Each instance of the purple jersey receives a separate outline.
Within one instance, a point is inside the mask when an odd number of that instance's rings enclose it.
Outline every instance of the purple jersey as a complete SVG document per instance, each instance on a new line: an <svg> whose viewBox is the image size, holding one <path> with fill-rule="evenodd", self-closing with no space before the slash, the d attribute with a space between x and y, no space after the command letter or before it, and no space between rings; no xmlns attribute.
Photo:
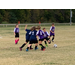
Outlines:
<svg viewBox="0 0 75 75"><path fill-rule="evenodd" d="M48 32L44 32L44 38L48 37L49 36Z"/></svg>
<svg viewBox="0 0 75 75"><path fill-rule="evenodd" d="M55 35L54 33L51 33L55 31L55 27L53 27L51 26L51 28L50 28L50 36L54 36ZM51 31L53 31L51 32Z"/></svg>
<svg viewBox="0 0 75 75"><path fill-rule="evenodd" d="M42 30L38 30L36 34L39 38L39 39L43 39L44 37L44 32Z"/></svg>
<svg viewBox="0 0 75 75"><path fill-rule="evenodd" d="M17 33L19 33L19 28L14 28L14 32Z"/></svg>
<svg viewBox="0 0 75 75"><path fill-rule="evenodd" d="M55 27L52 27L51 25L50 31L54 32L55 31Z"/></svg>

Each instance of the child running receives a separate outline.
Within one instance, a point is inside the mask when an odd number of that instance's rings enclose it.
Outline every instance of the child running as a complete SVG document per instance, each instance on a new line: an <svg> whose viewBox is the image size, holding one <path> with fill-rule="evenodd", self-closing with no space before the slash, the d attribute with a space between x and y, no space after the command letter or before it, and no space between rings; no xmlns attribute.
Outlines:
<svg viewBox="0 0 75 75"><path fill-rule="evenodd" d="M29 41L30 41L28 46L26 50L27 52L29 48L32 44L35 44L35 49L36 51L38 49L37 45L38 47L38 40L37 42L36 34L37 32L35 27L32 27L30 33L29 32L30 37Z"/></svg>
<svg viewBox="0 0 75 75"><path fill-rule="evenodd" d="M19 40L19 30L18 25L17 23L14 29L15 40L15 44L17 44Z"/></svg>
<svg viewBox="0 0 75 75"><path fill-rule="evenodd" d="M53 41L55 37L55 27L53 22L52 25L50 29L50 39L52 35L53 37L52 38L52 42L55 42Z"/></svg>
<svg viewBox="0 0 75 75"><path fill-rule="evenodd" d="M44 41L44 32L42 31L40 26L37 26L37 28L38 30L36 35L39 37L39 45L41 46L41 50L44 51L45 49L45 48L42 44L43 39Z"/></svg>
<svg viewBox="0 0 75 75"><path fill-rule="evenodd" d="M29 34L31 30L29 29L27 29L27 24L25 27L25 31L27 32L26 35L26 42L20 47L20 51L22 51L22 48L29 42L30 36ZM30 49L34 49L31 47L30 45Z"/></svg>
<svg viewBox="0 0 75 75"><path fill-rule="evenodd" d="M50 39L50 36L46 30L46 28L43 28L43 32L44 32L44 42L45 42L46 47L48 47L47 42L48 42L49 44L51 43L49 39ZM49 37L49 38L48 38ZM47 41L47 42L46 41Z"/></svg>

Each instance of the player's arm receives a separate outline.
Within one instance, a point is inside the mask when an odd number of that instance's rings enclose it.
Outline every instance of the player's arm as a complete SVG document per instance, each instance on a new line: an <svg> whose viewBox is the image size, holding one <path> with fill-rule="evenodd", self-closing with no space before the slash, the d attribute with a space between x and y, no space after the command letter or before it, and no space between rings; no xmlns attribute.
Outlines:
<svg viewBox="0 0 75 75"><path fill-rule="evenodd" d="M55 34L55 29L54 32Z"/></svg>
<svg viewBox="0 0 75 75"><path fill-rule="evenodd" d="M14 34L15 36L15 31Z"/></svg>
<svg viewBox="0 0 75 75"><path fill-rule="evenodd" d="M30 30L29 35L31 35L31 31Z"/></svg>
<svg viewBox="0 0 75 75"><path fill-rule="evenodd" d="M47 33L47 34L50 39L50 36L48 32Z"/></svg>
<svg viewBox="0 0 75 75"><path fill-rule="evenodd" d="M38 30L36 33L36 36L38 36L39 32Z"/></svg>
<svg viewBox="0 0 75 75"><path fill-rule="evenodd" d="M14 36L15 34L15 28L14 30Z"/></svg>
<svg viewBox="0 0 75 75"><path fill-rule="evenodd" d="M52 32L52 30L49 31L53 33L55 32Z"/></svg>
<svg viewBox="0 0 75 75"><path fill-rule="evenodd" d="M52 26L50 29L50 32L55 33L53 32L52 32L51 28L52 30Z"/></svg>
<svg viewBox="0 0 75 75"><path fill-rule="evenodd" d="M25 27L25 31L27 28L27 24Z"/></svg>
<svg viewBox="0 0 75 75"><path fill-rule="evenodd" d="M44 36L44 32L42 31L43 36Z"/></svg>

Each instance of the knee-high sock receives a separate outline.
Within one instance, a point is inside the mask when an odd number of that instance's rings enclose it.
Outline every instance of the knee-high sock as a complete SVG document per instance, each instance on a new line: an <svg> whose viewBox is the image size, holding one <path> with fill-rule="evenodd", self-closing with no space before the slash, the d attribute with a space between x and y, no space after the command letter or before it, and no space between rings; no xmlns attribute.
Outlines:
<svg viewBox="0 0 75 75"><path fill-rule="evenodd" d="M25 43L19 48L23 48L26 44Z"/></svg>
<svg viewBox="0 0 75 75"><path fill-rule="evenodd" d="M17 43L17 40L15 40L15 43Z"/></svg>
<svg viewBox="0 0 75 75"><path fill-rule="evenodd" d="M54 38L54 36L52 39L53 42Z"/></svg>

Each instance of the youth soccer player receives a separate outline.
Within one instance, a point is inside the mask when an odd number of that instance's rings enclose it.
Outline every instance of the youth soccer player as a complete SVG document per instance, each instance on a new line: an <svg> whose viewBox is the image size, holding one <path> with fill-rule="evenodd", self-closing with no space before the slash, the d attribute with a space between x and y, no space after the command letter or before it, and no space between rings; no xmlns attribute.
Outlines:
<svg viewBox="0 0 75 75"><path fill-rule="evenodd" d="M38 43L36 35L37 32L35 27L32 27L30 33L29 32L30 37L29 41L30 41L28 46L26 50L27 52L29 48L32 44L35 44L35 50L39 49L38 48L37 45L38 47Z"/></svg>
<svg viewBox="0 0 75 75"><path fill-rule="evenodd" d="M46 47L48 47L47 42L50 44L51 42L50 42L49 38L50 38L50 36L46 30L46 28L43 28L43 32L44 32L44 42L45 42ZM46 42L46 41L48 41Z"/></svg>
<svg viewBox="0 0 75 75"><path fill-rule="evenodd" d="M53 37L52 38L52 42L55 42L53 41L55 37L55 27L53 22L52 25L50 28L50 39L52 35Z"/></svg>
<svg viewBox="0 0 75 75"><path fill-rule="evenodd" d="M25 27L25 31L27 32L26 35L26 40L24 44L20 47L20 51L22 51L22 48L29 42L30 36L29 34L31 30L29 29L27 29L27 24ZM31 45L30 48L31 49L33 49Z"/></svg>
<svg viewBox="0 0 75 75"><path fill-rule="evenodd" d="M41 46L41 50L43 50L44 52L45 48L42 44L43 39L44 41L44 32L42 31L40 26L37 26L37 28L38 30L36 35L39 37L39 45Z"/></svg>
<svg viewBox="0 0 75 75"><path fill-rule="evenodd" d="M15 40L15 44L17 44L19 40L19 27L17 23L14 29Z"/></svg>

